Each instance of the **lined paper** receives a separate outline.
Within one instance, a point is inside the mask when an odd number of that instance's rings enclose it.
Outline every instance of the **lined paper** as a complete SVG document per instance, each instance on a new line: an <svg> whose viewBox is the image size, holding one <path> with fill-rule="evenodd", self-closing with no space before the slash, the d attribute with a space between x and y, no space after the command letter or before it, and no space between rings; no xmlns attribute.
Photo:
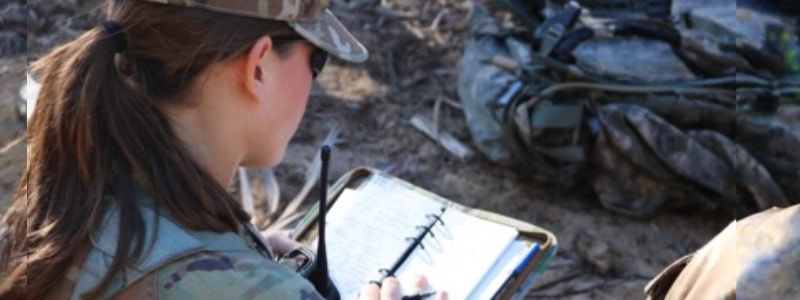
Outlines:
<svg viewBox="0 0 800 300"><path fill-rule="evenodd" d="M381 279L380 268L390 268L410 243L405 237L416 237L419 232L416 226L429 224L432 220L426 215L439 212L443 205L424 194L397 184L377 175L358 190L345 189L327 215L327 243L331 275L344 299L352 299L369 280ZM412 287L417 275L426 275L432 290L447 291L451 299L467 299L503 255L517 236L517 231L510 227L490 222L450 208L442 216L445 225L438 224L432 228L433 237L429 236L422 242L424 249L418 248L396 274L404 287Z"/></svg>

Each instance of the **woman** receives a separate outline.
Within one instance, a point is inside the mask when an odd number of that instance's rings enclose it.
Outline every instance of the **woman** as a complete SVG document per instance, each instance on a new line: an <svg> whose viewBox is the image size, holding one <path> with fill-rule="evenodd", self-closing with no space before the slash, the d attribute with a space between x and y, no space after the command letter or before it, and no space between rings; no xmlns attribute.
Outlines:
<svg viewBox="0 0 800 300"><path fill-rule="evenodd" d="M327 0L248 0L230 1L114 0L107 3L107 20L72 42L62 46L34 64L34 71L42 77L42 88L37 106L29 125L27 168L5 221L9 231L3 253L0 298L64 299L95 298L225 299L256 298L285 299L320 299L312 285L294 272L276 263L273 258L299 246L286 235L274 234L265 241L248 223L250 217L226 191L237 168L277 165L304 112L313 77L320 72L329 53L347 61L360 62L367 58L367 52L325 7ZM360 296L364 299L400 299L400 289L395 279L389 279L382 286L366 285ZM419 280L417 289L424 288L424 280Z"/></svg>

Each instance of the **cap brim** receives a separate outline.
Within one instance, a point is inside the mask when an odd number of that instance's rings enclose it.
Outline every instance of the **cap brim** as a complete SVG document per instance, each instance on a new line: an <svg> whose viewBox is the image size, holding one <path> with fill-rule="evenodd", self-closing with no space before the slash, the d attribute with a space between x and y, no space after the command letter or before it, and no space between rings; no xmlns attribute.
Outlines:
<svg viewBox="0 0 800 300"><path fill-rule="evenodd" d="M327 8L316 17L312 19L300 21L291 21L287 23L299 34L315 45L335 56L344 60L358 63L366 61L368 57L368 51L344 26Z"/></svg>

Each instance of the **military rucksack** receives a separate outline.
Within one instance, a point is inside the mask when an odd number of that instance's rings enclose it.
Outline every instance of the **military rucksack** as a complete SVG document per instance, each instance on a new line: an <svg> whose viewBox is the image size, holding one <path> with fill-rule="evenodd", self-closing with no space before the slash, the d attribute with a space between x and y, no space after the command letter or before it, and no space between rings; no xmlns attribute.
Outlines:
<svg viewBox="0 0 800 300"><path fill-rule="evenodd" d="M800 140L800 131L775 117L778 108L795 102L800 92L800 79L789 76L793 66L785 59L787 47L774 51L739 41L733 32L698 13L688 11L673 19L637 18L597 19L573 1L558 9L548 8L549 17L514 9L516 19L528 19L520 26L493 16L479 7L475 11L459 69L458 89L469 128L478 149L493 161L518 167L537 180L565 185L591 187L605 207L628 215L647 216L663 205L680 206L698 203L709 209L720 208L736 212L742 216L774 206L786 206L796 200L789 197L800 194ZM797 41L788 26L778 25L782 41ZM621 59L602 60L621 53L627 55Z"/></svg>

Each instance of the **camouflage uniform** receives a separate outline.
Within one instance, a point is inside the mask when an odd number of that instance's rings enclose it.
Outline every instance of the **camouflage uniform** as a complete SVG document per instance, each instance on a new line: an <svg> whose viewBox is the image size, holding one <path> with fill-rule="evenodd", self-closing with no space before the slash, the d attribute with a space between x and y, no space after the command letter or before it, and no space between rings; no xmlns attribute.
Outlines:
<svg viewBox="0 0 800 300"><path fill-rule="evenodd" d="M123 271L112 275L110 283L100 298L129 299L322 299L312 284L293 270L276 261L273 253L258 231L251 224L243 224L238 232L226 232L222 233L188 230L160 210L154 208L152 197L144 190L137 190L134 195L141 215L145 223L143 253L139 261L127 262ZM115 204L106 215L101 228L90 236L91 247L77 255L78 259L68 268L63 279L46 299L81 299L81 295L93 290L108 271L116 251L119 234L120 210Z"/></svg>
<svg viewBox="0 0 800 300"><path fill-rule="evenodd" d="M297 299L305 300L321 299L312 285L293 271L274 262L255 255L235 256L222 253L204 252L186 258L163 267L144 281L150 285L156 293L157 299Z"/></svg>
<svg viewBox="0 0 800 300"><path fill-rule="evenodd" d="M188 254L158 267L140 279L128 278L128 282L119 285L115 279L103 298L124 299L304 299L322 299L311 284L297 273L267 257L253 247L248 251L237 250L219 251L201 251ZM47 299L79 299L83 291L79 290L84 273L91 273L86 261L74 265L69 269L65 278ZM157 255L169 250L156 244L154 253L149 253ZM239 236L243 241L252 242L243 231ZM85 265L82 270L78 265Z"/></svg>
<svg viewBox="0 0 800 300"><path fill-rule="evenodd" d="M800 287L797 283L800 277L800 234L796 229L800 227L800 205L782 209L775 208L732 223L728 227L705 246L695 253L679 260L668 267L645 288L649 300L675 299L795 299L800 293Z"/></svg>
<svg viewBox="0 0 800 300"><path fill-rule="evenodd" d="M216 233L187 230L150 205L153 199L145 193L140 191L136 196L140 201L140 211L146 223L144 253L138 262L126 262L126 267L118 274L113 274L110 283L101 298L130 299L323 299L309 282L294 271L277 262L258 231L249 224L243 224L239 232ZM237 1L219 0L142 0L167 5L175 5L243 16L284 21L300 35L316 46L346 61L364 62L369 54L362 44L355 39L327 8L328 0L241 0ZM47 299L78 299L96 286L107 272L114 255L119 234L119 210L114 206L108 213L100 230L91 236L91 248L78 255L79 259L66 271L64 280L59 281Z"/></svg>

